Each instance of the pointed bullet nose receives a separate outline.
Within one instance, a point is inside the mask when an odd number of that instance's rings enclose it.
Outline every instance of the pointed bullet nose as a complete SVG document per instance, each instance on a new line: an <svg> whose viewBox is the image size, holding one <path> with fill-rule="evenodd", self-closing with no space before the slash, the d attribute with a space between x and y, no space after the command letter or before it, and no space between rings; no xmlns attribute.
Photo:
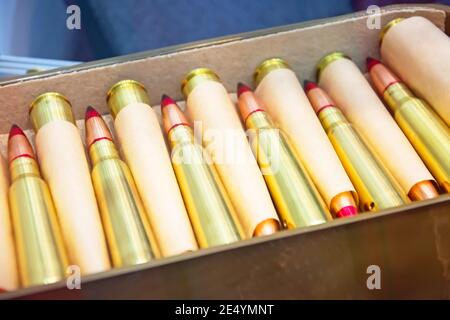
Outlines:
<svg viewBox="0 0 450 320"><path fill-rule="evenodd" d="M165 94L163 94L161 98L161 102L160 104L161 108L163 108L167 106L168 105L172 104L176 104L176 101L169 96Z"/></svg>
<svg viewBox="0 0 450 320"><path fill-rule="evenodd" d="M367 57L366 62L367 71L370 72L371 69L376 65L381 63L380 61L371 57Z"/></svg>
<svg viewBox="0 0 450 320"><path fill-rule="evenodd" d="M237 95L238 97L245 92L250 92L252 91L249 86L248 86L241 82L239 82L237 86Z"/></svg>
<svg viewBox="0 0 450 320"><path fill-rule="evenodd" d="M101 116L97 111L97 110L90 106L88 106L86 110L85 121L86 121L93 117L101 117Z"/></svg>
<svg viewBox="0 0 450 320"><path fill-rule="evenodd" d="M318 88L317 84L314 82L309 80L305 80L304 83L304 88L306 93L307 93L311 90L315 88Z"/></svg>
<svg viewBox="0 0 450 320"><path fill-rule="evenodd" d="M7 139L10 139L16 135L21 135L25 136L25 135L22 129L18 126L14 124L11 128L9 134L9 138Z"/></svg>

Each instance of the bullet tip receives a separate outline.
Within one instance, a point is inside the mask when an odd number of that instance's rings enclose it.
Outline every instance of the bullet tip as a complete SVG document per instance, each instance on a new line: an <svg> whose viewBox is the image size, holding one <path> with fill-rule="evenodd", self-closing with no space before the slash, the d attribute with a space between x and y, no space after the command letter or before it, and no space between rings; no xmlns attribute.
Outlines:
<svg viewBox="0 0 450 320"><path fill-rule="evenodd" d="M161 97L161 104L160 102L161 108L167 107L165 106L172 104L176 104L176 101L169 96L165 94L164 93Z"/></svg>
<svg viewBox="0 0 450 320"><path fill-rule="evenodd" d="M15 136L17 135L21 135L25 136L25 135L22 129L18 126L14 124L11 127L9 134L9 139L10 139Z"/></svg>
<svg viewBox="0 0 450 320"><path fill-rule="evenodd" d="M369 73L371 69L376 65L381 63L380 61L371 57L367 57L366 62L367 70Z"/></svg>
<svg viewBox="0 0 450 320"><path fill-rule="evenodd" d="M306 93L307 93L311 90L318 87L316 83L312 81L308 80L305 80L304 83L304 88Z"/></svg>
<svg viewBox="0 0 450 320"><path fill-rule="evenodd" d="M237 86L237 96L240 97L240 95L244 93L245 92L250 92L252 91L249 86L248 86L241 82L239 82Z"/></svg>
<svg viewBox="0 0 450 320"><path fill-rule="evenodd" d="M86 110L85 121L86 121L93 117L101 117L101 116L97 111L97 110L90 106L88 106Z"/></svg>
<svg viewBox="0 0 450 320"><path fill-rule="evenodd" d="M353 216L358 214L358 210L356 207L352 206L346 206L337 212L337 216L340 217L344 217Z"/></svg>

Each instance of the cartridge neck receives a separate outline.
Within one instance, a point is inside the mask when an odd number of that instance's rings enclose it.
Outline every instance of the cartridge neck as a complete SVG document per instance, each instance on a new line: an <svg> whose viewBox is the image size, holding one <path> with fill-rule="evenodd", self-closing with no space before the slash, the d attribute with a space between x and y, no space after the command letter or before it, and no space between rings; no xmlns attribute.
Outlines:
<svg viewBox="0 0 450 320"><path fill-rule="evenodd" d="M194 137L192 129L190 126L184 124L180 124L171 128L169 132L168 133L168 137L170 144L171 148L184 144L190 144L194 143Z"/></svg>
<svg viewBox="0 0 450 320"><path fill-rule="evenodd" d="M249 114L246 119L245 121L245 125L247 129L257 129L255 130L264 129L273 129L274 125L272 121L266 112L262 110L257 110L254 112Z"/></svg>
<svg viewBox="0 0 450 320"><path fill-rule="evenodd" d="M414 97L411 91L402 83L394 83L386 88L383 94L383 98L389 107L392 112L395 112L403 105L404 101L410 99Z"/></svg>
<svg viewBox="0 0 450 320"><path fill-rule="evenodd" d="M91 159L92 165L93 166L94 166L100 162L109 159L119 158L119 155L117 150L114 144L111 140L107 139L103 139L95 142L89 147L89 154Z"/></svg>
<svg viewBox="0 0 450 320"><path fill-rule="evenodd" d="M319 112L318 116L321 123L324 129L327 133L327 134L335 127L341 124L348 124L348 122L341 110L338 108L333 106L329 106L325 108L324 108Z"/></svg>
<svg viewBox="0 0 450 320"><path fill-rule="evenodd" d="M39 167L35 159L28 157L23 156L13 160L10 164L10 169L11 179L12 183L21 178L33 176L36 177L40 177L40 172Z"/></svg>
<svg viewBox="0 0 450 320"><path fill-rule="evenodd" d="M50 122L58 120L63 120L75 124L74 116L73 115L71 105L67 98L60 94L53 92L45 93L36 98L33 102L30 107L30 118L33 125L35 131L38 132L41 127Z"/></svg>

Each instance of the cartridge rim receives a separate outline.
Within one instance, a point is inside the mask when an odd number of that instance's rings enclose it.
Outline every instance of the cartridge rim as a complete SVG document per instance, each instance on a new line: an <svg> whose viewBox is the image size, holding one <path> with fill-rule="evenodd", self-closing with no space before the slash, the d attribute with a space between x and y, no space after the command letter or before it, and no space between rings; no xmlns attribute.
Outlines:
<svg viewBox="0 0 450 320"><path fill-rule="evenodd" d="M64 120L69 122L75 124L75 121L72 110L72 105L67 97L57 92L47 92L40 95L31 102L29 109L29 115L34 128L36 132L43 126L47 123L56 120ZM45 107L53 106L50 110ZM42 105L42 108L38 108L38 107Z"/></svg>
<svg viewBox="0 0 450 320"><path fill-rule="evenodd" d="M380 33L380 46L387 32L395 25L396 25L405 19L406 18L397 18L388 22L382 29Z"/></svg>
<svg viewBox="0 0 450 320"><path fill-rule="evenodd" d="M277 57L273 58L270 58L265 60L261 63L258 66L255 70L253 77L256 84L257 86L267 74L276 69L291 69L289 65L284 59Z"/></svg>
<svg viewBox="0 0 450 320"><path fill-rule="evenodd" d="M181 90L185 98L187 98L194 88L201 82L205 80L210 80L220 82L220 77L212 70L206 67L201 67L192 70L186 74L184 78L181 83Z"/></svg>
<svg viewBox="0 0 450 320"><path fill-rule="evenodd" d="M29 108L29 112L30 114L33 109L33 108L43 100L50 97L60 98L64 100L69 104L71 105L71 104L67 97L57 92L47 92L42 94L41 94L32 101Z"/></svg>
<svg viewBox="0 0 450 320"><path fill-rule="evenodd" d="M136 80L126 79L127 80L122 80L114 84L109 90L106 97L106 101L111 111L113 117L116 117L119 112L125 107L132 102L142 102L149 105L149 96L147 91L144 85Z"/></svg>
<svg viewBox="0 0 450 320"><path fill-rule="evenodd" d="M321 58L318 63L316 68L317 72L316 76L318 82L320 79L320 77L325 68L330 64L335 61L341 59L346 59L351 60L351 58L342 52L337 51L328 54Z"/></svg>

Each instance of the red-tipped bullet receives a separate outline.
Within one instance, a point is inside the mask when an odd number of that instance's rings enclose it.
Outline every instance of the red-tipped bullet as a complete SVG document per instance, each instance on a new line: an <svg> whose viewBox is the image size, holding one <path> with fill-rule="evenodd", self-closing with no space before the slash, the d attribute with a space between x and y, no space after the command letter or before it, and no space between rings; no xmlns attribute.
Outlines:
<svg viewBox="0 0 450 320"><path fill-rule="evenodd" d="M172 129L176 127L181 125L190 126L188 121L184 114L174 100L170 97L164 94L161 99L161 105L163 125L167 134Z"/></svg>
<svg viewBox="0 0 450 320"><path fill-rule="evenodd" d="M250 92L252 91L250 87L240 82L239 82L237 86L237 96L240 97L240 95L246 92Z"/></svg>
<svg viewBox="0 0 450 320"><path fill-rule="evenodd" d="M86 142L89 149L93 144L98 141L106 139L112 141L112 136L110 131L105 122L99 113L93 107L89 106L86 110L86 114L85 118L86 123L85 127L86 135Z"/></svg>
<svg viewBox="0 0 450 320"><path fill-rule="evenodd" d="M304 88L306 93L307 93L311 90L315 88L319 88L318 87L316 83L308 80L305 80L304 83Z"/></svg>
<svg viewBox="0 0 450 320"><path fill-rule="evenodd" d="M336 216L340 218L344 217L353 216L358 214L358 209L355 207L357 206L346 206L342 208L337 212Z"/></svg>
<svg viewBox="0 0 450 320"><path fill-rule="evenodd" d="M25 136L25 135L22 129L18 126L14 124L14 126L13 124L10 130L9 135L8 141L9 140L16 135L21 135Z"/></svg>
<svg viewBox="0 0 450 320"><path fill-rule="evenodd" d="M373 66L374 67L376 65L381 63L380 61L371 57L367 57L366 62L367 71L370 72Z"/></svg>
<svg viewBox="0 0 450 320"><path fill-rule="evenodd" d="M13 125L10 130L8 144L8 159L10 163L16 159L22 157L35 158L34 152L30 143L28 139L21 128L16 125Z"/></svg>
<svg viewBox="0 0 450 320"><path fill-rule="evenodd" d="M86 121L93 117L101 117L101 116L97 111L97 110L90 106L88 106L86 112L85 117L85 121Z"/></svg>
<svg viewBox="0 0 450 320"><path fill-rule="evenodd" d="M167 106L168 105L172 104L176 104L176 101L169 96L165 94L163 94L161 98L161 102L160 104L161 108L163 108Z"/></svg>

